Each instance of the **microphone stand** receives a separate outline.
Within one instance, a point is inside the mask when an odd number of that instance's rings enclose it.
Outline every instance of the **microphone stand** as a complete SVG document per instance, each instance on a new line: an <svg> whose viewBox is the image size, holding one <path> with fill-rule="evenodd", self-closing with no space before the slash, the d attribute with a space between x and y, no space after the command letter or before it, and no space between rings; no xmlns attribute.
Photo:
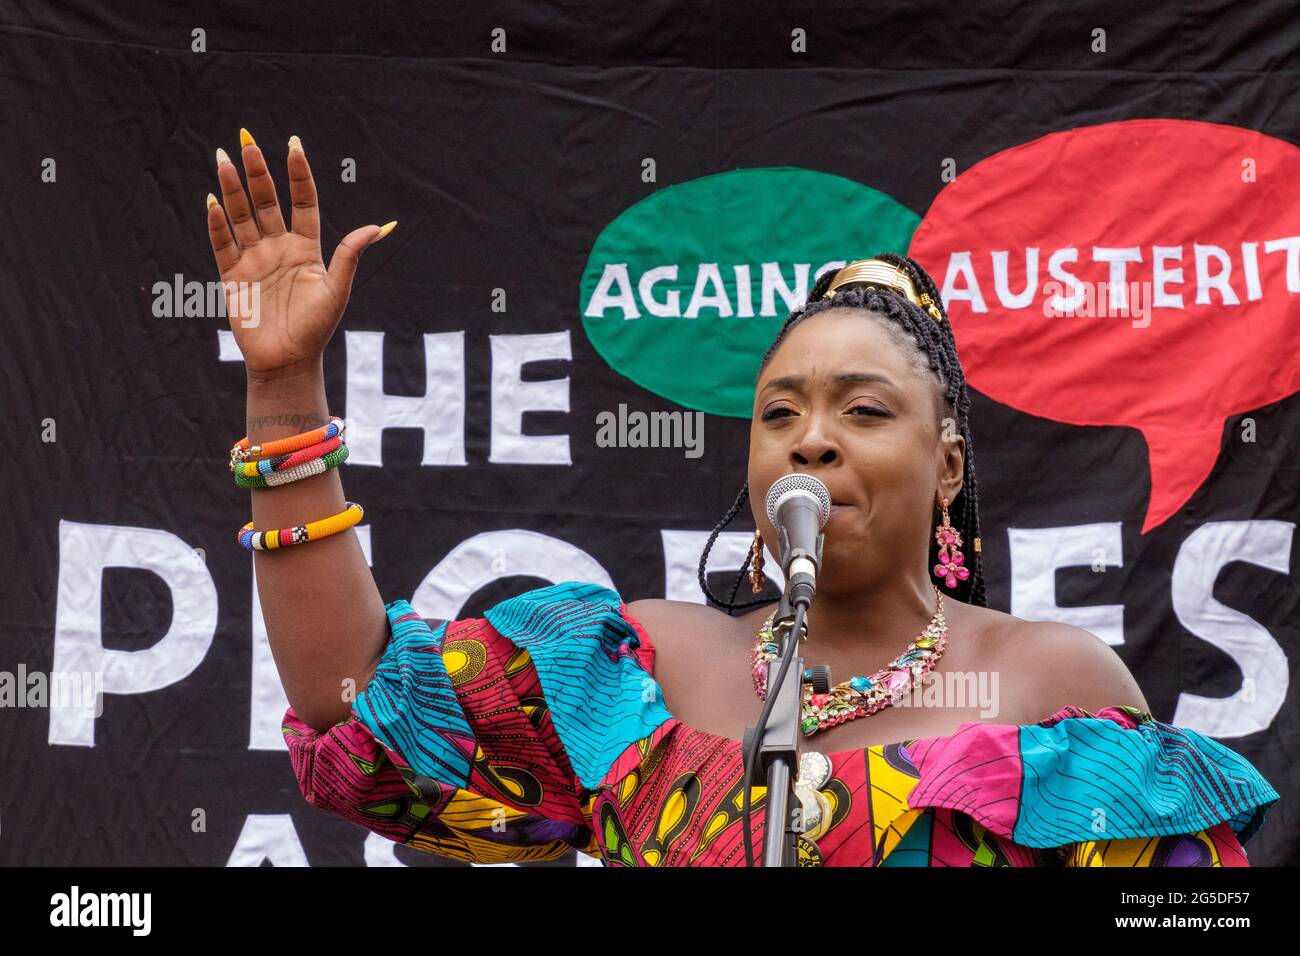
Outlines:
<svg viewBox="0 0 1300 956"><path fill-rule="evenodd" d="M796 635L804 635L806 611L815 593L815 572L821 563L824 534L817 535L814 557L802 548L790 549L785 529L778 528L786 585L773 626L774 633L781 633L781 624L791 622L784 630L779 659L781 667L774 672L770 661L767 693L769 700L768 719L745 729L744 752L748 753L755 732L761 734L757 759L767 775L763 867L797 866L797 838L803 827L795 827L787 808L794 798L795 768L798 758L804 665Z"/></svg>

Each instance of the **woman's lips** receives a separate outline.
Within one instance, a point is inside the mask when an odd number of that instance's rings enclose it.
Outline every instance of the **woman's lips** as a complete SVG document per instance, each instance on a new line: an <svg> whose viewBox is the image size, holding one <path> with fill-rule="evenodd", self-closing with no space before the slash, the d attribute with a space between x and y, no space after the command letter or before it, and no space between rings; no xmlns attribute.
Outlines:
<svg viewBox="0 0 1300 956"><path fill-rule="evenodd" d="M838 513L849 510L853 507L852 505L838 504L832 504L828 518L833 517Z"/></svg>

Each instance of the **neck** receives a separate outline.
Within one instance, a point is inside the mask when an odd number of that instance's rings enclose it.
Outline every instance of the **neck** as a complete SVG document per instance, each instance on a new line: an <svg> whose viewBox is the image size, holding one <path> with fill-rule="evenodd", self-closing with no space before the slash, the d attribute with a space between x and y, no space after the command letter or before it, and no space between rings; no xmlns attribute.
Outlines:
<svg viewBox="0 0 1300 956"><path fill-rule="evenodd" d="M811 662L832 664L835 681L847 679L850 674L842 673L844 666L852 669L854 674L865 673L887 664L919 636L930 622L937 608L934 590L927 580L909 577L885 582L875 588L858 587L846 592L819 590L806 616L809 637L804 654ZM953 600L944 600L945 617L949 618Z"/></svg>

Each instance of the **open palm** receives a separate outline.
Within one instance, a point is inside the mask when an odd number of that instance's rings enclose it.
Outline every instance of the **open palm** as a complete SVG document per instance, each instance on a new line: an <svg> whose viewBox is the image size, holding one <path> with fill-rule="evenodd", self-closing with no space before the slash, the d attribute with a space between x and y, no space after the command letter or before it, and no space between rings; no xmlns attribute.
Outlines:
<svg viewBox="0 0 1300 956"><path fill-rule="evenodd" d="M219 274L226 287L227 315L250 376L265 378L287 375L319 359L338 324L349 299L359 255L364 248L387 233L396 224L362 226L342 238L327 269L322 258L317 193L306 156L297 137L291 139L287 162L292 206L292 230L286 229L272 180L260 147L241 129L242 159L248 182L248 195L234 165L218 150L218 174L225 205L210 200L206 221Z"/></svg>

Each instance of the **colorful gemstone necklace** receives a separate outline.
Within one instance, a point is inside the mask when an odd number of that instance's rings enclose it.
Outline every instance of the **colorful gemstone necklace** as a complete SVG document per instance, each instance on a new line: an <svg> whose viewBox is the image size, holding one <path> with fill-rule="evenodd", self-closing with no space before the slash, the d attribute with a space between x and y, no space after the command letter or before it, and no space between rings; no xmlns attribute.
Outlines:
<svg viewBox="0 0 1300 956"><path fill-rule="evenodd" d="M919 685L940 659L946 648L947 623L943 614L943 595L935 588L937 611L920 636L889 664L869 676L855 676L834 686L825 694L813 694L811 684L802 683L801 730L806 737L857 717L873 714L890 705ZM766 700L769 664L778 658L780 646L777 633L785 634L792 622L783 622L775 632L772 627L778 610L774 609L759 631L753 654L753 679L758 698Z"/></svg>

